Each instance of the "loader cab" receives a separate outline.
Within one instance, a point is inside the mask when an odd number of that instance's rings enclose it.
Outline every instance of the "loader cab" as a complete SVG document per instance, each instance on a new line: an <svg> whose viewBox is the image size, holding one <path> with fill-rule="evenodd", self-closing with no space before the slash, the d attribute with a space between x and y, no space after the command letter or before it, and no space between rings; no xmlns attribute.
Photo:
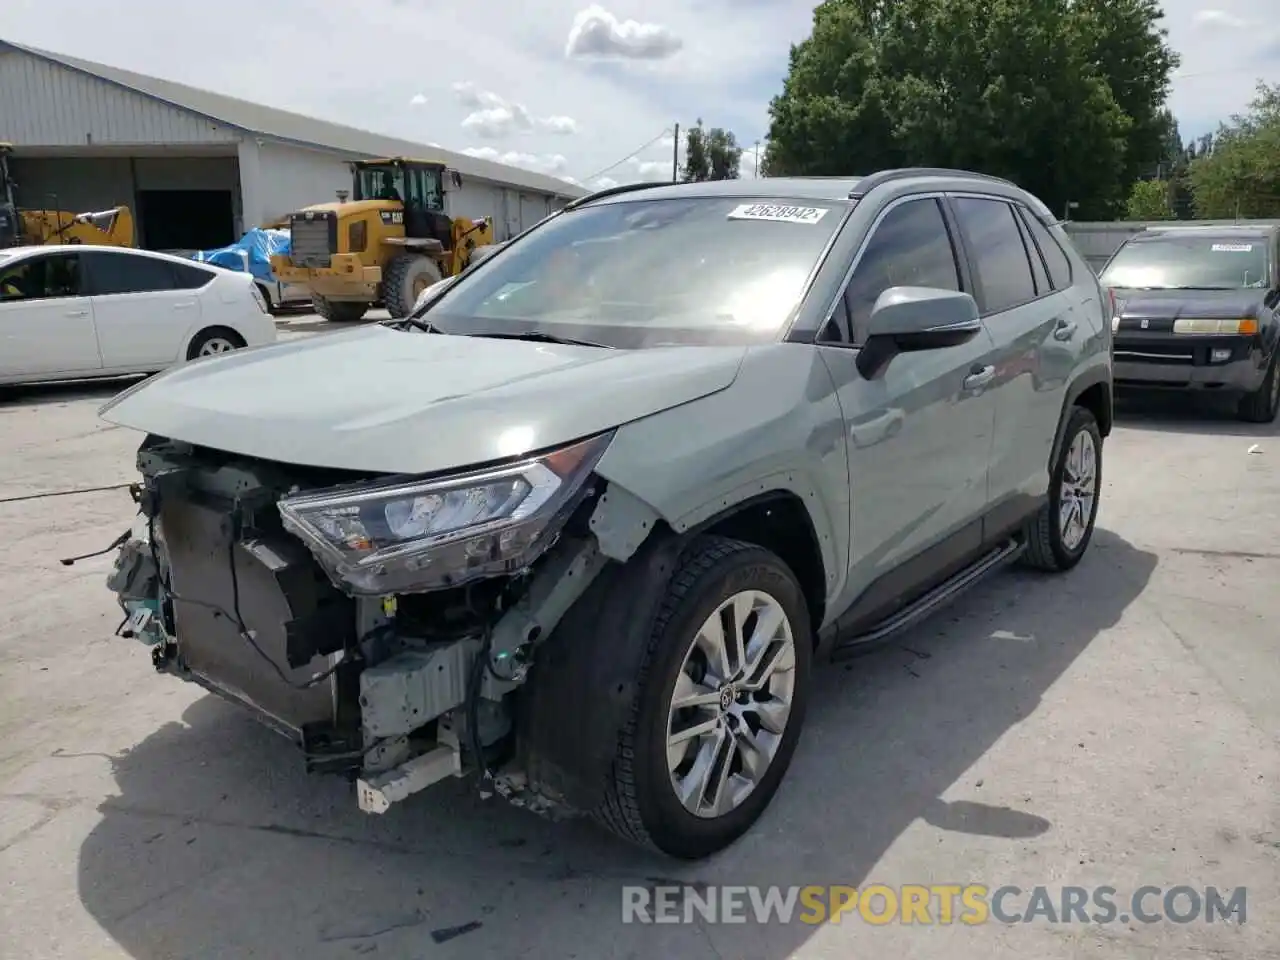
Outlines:
<svg viewBox="0 0 1280 960"><path fill-rule="evenodd" d="M437 239L446 250L450 247L452 222L445 212L444 189L446 167L442 164L396 158L388 160L364 161L353 164L353 199L357 201L368 200L381 200L403 205L402 220L406 238ZM390 210L382 215L394 219L396 211Z"/></svg>

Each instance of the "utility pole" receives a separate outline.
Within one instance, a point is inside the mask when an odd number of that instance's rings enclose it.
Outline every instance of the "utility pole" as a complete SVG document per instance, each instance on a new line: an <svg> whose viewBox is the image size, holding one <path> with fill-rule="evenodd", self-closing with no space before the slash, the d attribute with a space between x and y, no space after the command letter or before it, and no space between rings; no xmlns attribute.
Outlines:
<svg viewBox="0 0 1280 960"><path fill-rule="evenodd" d="M759 178L759 156L760 140L755 140L754 173L754 178Z"/></svg>
<svg viewBox="0 0 1280 960"><path fill-rule="evenodd" d="M678 182L678 156L679 146L680 126L677 122L674 126L672 167L672 183Z"/></svg>

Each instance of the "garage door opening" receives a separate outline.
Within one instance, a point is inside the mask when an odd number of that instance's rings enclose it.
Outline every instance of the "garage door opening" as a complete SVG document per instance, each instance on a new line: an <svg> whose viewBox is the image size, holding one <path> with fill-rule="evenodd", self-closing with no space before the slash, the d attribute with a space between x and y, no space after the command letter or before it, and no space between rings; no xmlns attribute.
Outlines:
<svg viewBox="0 0 1280 960"><path fill-rule="evenodd" d="M235 241L232 191L226 190L139 190L138 195L138 221L141 244L149 249L191 251L221 247Z"/></svg>

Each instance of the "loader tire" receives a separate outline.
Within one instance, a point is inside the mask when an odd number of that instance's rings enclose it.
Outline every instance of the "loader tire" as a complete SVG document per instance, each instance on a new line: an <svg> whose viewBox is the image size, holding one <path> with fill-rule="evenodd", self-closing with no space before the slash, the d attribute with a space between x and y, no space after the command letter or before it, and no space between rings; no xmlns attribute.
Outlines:
<svg viewBox="0 0 1280 960"><path fill-rule="evenodd" d="M384 270L382 289L384 305L392 319L400 319L408 316L420 294L428 287L442 279L440 268L432 259L421 254L407 253L396 256Z"/></svg>
<svg viewBox="0 0 1280 960"><path fill-rule="evenodd" d="M365 303L344 301L335 301L313 294L311 299L313 311L327 321L336 322L355 322L361 320L367 312L369 305Z"/></svg>

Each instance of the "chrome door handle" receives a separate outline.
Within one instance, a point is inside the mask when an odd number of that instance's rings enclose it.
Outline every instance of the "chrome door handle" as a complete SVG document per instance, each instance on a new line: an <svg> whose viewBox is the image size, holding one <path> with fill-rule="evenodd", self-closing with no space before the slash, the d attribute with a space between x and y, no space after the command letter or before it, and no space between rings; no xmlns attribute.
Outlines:
<svg viewBox="0 0 1280 960"><path fill-rule="evenodd" d="M88 310L79 310L77 311L69 311L64 315L72 318L77 317L83 317L88 315Z"/></svg>
<svg viewBox="0 0 1280 960"><path fill-rule="evenodd" d="M1077 323L1072 320L1064 320L1060 321L1053 334L1054 338L1060 341L1065 341L1071 339L1075 334L1077 327Z"/></svg>
<svg viewBox="0 0 1280 960"><path fill-rule="evenodd" d="M990 365L982 367L974 367L969 376L965 377L963 384L964 390L974 390L982 388L989 384L995 379L996 371L995 366Z"/></svg>

